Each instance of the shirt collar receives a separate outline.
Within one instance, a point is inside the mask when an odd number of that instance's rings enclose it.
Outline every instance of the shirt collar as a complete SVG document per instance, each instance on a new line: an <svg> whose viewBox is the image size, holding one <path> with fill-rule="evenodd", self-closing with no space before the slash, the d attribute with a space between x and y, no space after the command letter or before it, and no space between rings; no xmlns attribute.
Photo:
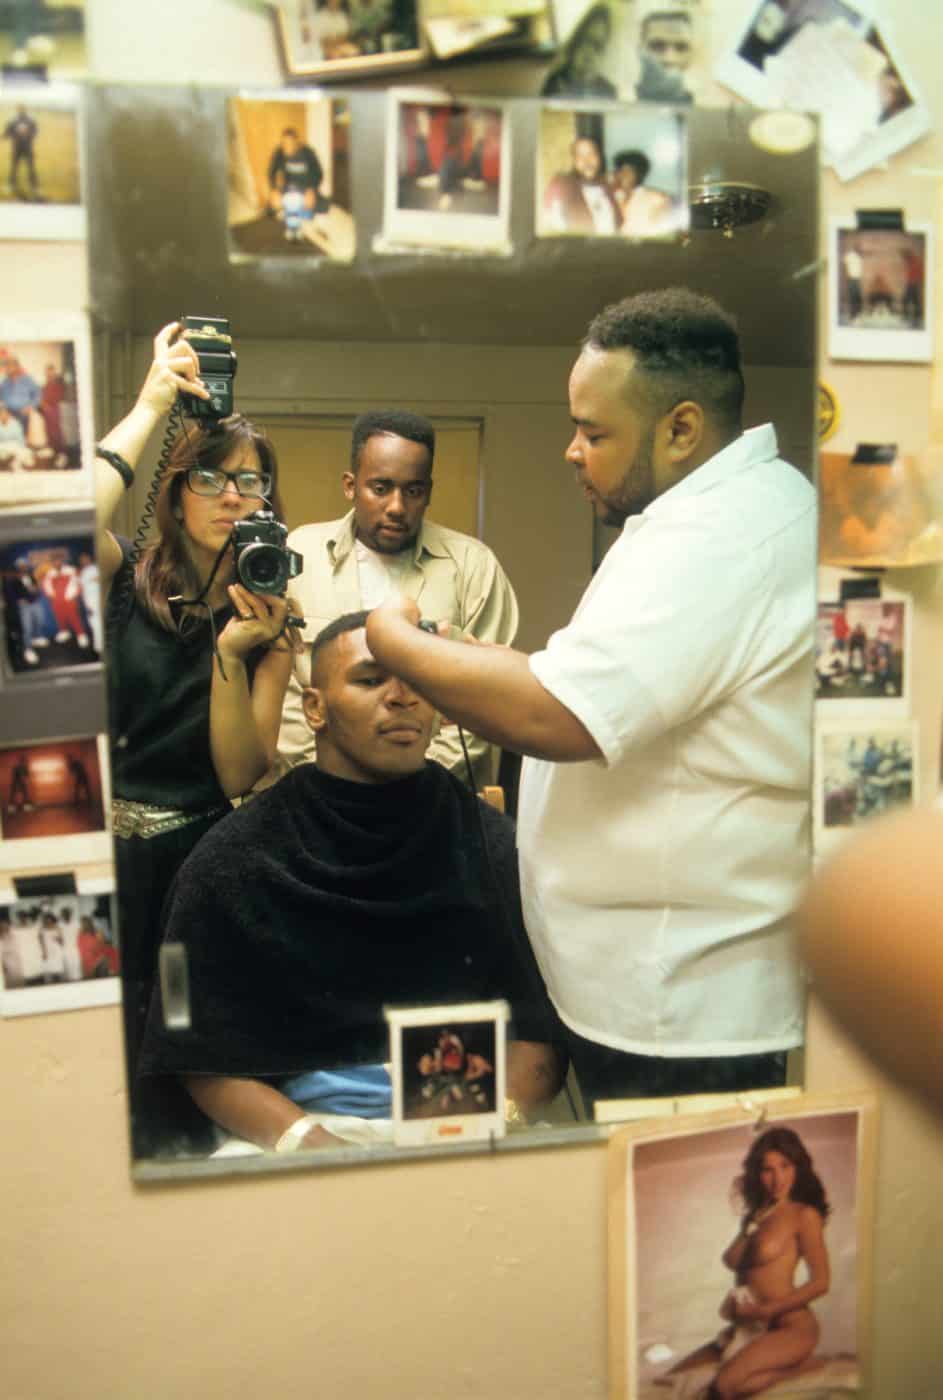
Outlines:
<svg viewBox="0 0 943 1400"><path fill-rule="evenodd" d="M424 519L414 544L411 557L413 562L418 566L424 553L437 557L449 557L449 552L445 544L441 529L434 522ZM335 566L340 565L352 551L355 543L354 520L354 513L352 509L338 523L336 531L328 541Z"/></svg>
<svg viewBox="0 0 943 1400"><path fill-rule="evenodd" d="M689 497L703 493L730 480L740 473L762 462L776 459L778 452L776 433L772 424L768 423L747 430L664 493L643 511L643 515L656 518L667 514Z"/></svg>

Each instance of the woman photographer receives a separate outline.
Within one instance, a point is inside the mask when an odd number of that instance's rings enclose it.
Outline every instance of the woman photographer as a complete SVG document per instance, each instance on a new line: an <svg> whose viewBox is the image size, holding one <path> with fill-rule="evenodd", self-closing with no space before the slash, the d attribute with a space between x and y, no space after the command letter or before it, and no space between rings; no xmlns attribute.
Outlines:
<svg viewBox="0 0 943 1400"><path fill-rule="evenodd" d="M196 354L174 322L155 336L153 361L133 409L98 445L96 467L99 572L107 604L115 836L129 1082L133 1087L136 1056L156 969L162 902L180 864L208 828L265 773L274 757L283 701L291 669L294 643L287 631L288 599L255 593L233 581L233 556L227 548L234 522L270 505L279 516L275 451L266 436L239 414L214 422L184 424L172 448L154 505L155 535L136 560L107 528L151 433L181 393L208 400ZM147 1151L147 1132L136 1134L136 1145Z"/></svg>

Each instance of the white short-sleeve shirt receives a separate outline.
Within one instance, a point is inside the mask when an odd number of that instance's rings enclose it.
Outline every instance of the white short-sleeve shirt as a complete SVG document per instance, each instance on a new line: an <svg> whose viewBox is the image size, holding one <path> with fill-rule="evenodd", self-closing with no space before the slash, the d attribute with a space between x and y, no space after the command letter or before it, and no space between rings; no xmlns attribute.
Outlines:
<svg viewBox="0 0 943 1400"><path fill-rule="evenodd" d="M593 579L571 622L529 661L538 681L579 718L601 749L602 758L568 765L525 759L521 784L518 831L525 920L552 998L566 1024L589 1039L641 1055L684 1056L759 1053L802 1043L802 979L793 949L789 916L808 871L816 535L815 492L800 472L778 458L774 429L767 425L748 431L629 521Z"/></svg>

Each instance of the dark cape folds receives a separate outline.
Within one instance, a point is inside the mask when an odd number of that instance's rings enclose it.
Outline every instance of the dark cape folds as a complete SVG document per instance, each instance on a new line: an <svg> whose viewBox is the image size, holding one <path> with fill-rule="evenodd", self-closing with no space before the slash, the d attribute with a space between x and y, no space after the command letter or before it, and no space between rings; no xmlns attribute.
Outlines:
<svg viewBox="0 0 943 1400"><path fill-rule="evenodd" d="M159 991L152 1005L142 1060L144 1074L209 1073L259 1078L387 1058L388 1042L382 1007L432 1005L506 997L511 1003L516 1033L525 1039L549 1040L552 1016L521 920L513 824L479 801L439 765L430 762L418 773L377 787L331 777L310 764L301 765L253 801L216 824L181 868L167 905L165 940L185 944L189 967L191 1024L188 1030L165 1030ZM475 807L483 820L505 915L499 910L485 860Z"/></svg>

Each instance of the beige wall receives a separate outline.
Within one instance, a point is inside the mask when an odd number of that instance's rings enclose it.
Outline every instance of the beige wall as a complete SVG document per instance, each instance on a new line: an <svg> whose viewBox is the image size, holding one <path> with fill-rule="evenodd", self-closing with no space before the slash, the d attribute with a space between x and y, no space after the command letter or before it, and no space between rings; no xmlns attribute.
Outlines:
<svg viewBox="0 0 943 1400"><path fill-rule="evenodd" d="M593 1400L606 1394L606 1149L602 1145L389 1167L134 1189L128 1179L118 1011L109 1008L0 1022L0 1100L3 1104L1 1337L4 1400L177 1400L304 1400L350 1396L358 1399ZM874 1371L863 1400L933 1400L943 1392L939 1246L943 1233L943 1131L864 1063L813 1005L806 1060L810 1088L874 1086L882 1104L875 1248ZM269 14L248 4L194 6L173 0L157 8L89 0L100 72L126 79L151 77L158 63L178 78L276 78ZM927 369L828 365L850 425L845 440L927 435L931 379ZM86 294L80 249L0 244L6 309L83 305ZM912 580L898 571L893 583L916 586L918 668L915 709L924 726L925 789L934 788L943 674L938 580L924 569ZM890 170L844 189L826 177L826 207L841 210L868 204L935 208L936 184L912 168L943 169L943 143L934 139L892 161ZM917 77L932 93L943 32L943 15L922 0L892 6ZM494 432L514 426L515 405L506 406ZM716 0L715 9L727 23L740 6ZM152 10L155 28L143 38L135 29ZM219 34L210 41L204 11L214 11Z"/></svg>

